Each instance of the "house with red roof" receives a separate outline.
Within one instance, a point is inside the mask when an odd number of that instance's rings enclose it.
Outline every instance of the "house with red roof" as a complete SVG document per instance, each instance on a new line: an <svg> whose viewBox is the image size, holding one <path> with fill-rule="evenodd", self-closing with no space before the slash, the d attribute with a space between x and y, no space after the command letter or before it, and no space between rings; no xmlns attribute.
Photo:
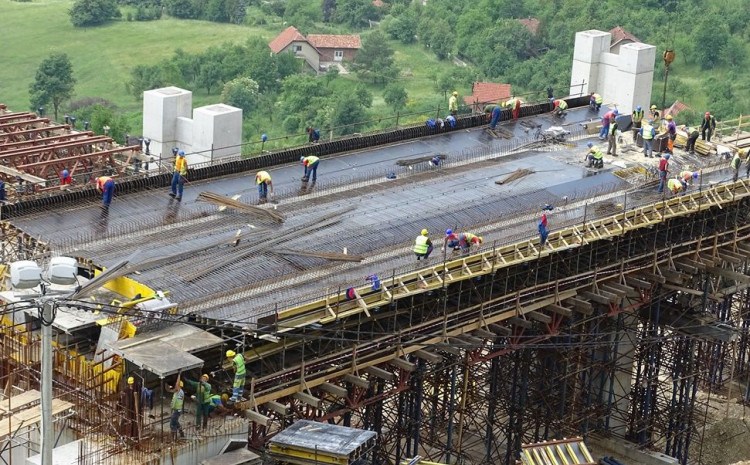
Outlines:
<svg viewBox="0 0 750 465"><path fill-rule="evenodd" d="M472 86L472 95L464 97L463 101L468 106L472 107L472 111L476 113L480 113L484 111L484 106L492 103L496 104L508 100L512 95L510 84L504 84L488 82L474 82Z"/></svg>
<svg viewBox="0 0 750 465"><path fill-rule="evenodd" d="M690 110L691 108L677 99L673 104L662 112L662 116L665 117L670 114L673 118L676 118L678 114L686 110Z"/></svg>
<svg viewBox="0 0 750 465"><path fill-rule="evenodd" d="M354 60L357 52L361 47L360 35L310 34L306 37L293 26L289 26L268 44L274 54L289 52L304 60L316 71L320 71L326 68L325 64Z"/></svg>
<svg viewBox="0 0 750 465"><path fill-rule="evenodd" d="M621 46L626 44L633 43L640 43L641 41L636 37L632 34L620 26L618 26L608 31L611 35L610 53L619 54L619 50Z"/></svg>

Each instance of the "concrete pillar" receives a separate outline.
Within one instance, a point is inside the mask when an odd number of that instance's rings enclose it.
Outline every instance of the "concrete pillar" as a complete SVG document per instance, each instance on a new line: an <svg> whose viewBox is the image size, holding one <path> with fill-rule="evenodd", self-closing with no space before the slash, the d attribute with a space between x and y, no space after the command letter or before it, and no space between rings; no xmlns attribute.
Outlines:
<svg viewBox="0 0 750 465"><path fill-rule="evenodd" d="M620 112L632 112L636 106L640 105L644 110L650 107L651 103L652 87L656 54L656 46L640 43L632 43L624 45L620 48L617 84L617 92L615 96Z"/></svg>
<svg viewBox="0 0 750 465"><path fill-rule="evenodd" d="M216 104L197 108L193 114L193 139L192 150L194 154L188 156L188 163L193 164L219 160L231 157L237 157L241 156L242 130L242 110L225 104Z"/></svg>
<svg viewBox="0 0 750 465"><path fill-rule="evenodd" d="M599 64L601 54L609 50L611 35L606 32L595 30L576 32L572 71L571 76L570 95L575 96L588 94L592 92L597 91L596 87L599 77Z"/></svg>
<svg viewBox="0 0 750 465"><path fill-rule="evenodd" d="M626 435L629 421L630 397L633 381L635 348L638 337L638 321L635 316L628 314L623 314L623 327L618 334L618 340L612 342L617 344L617 350L614 356L616 369L612 386L612 403L609 424L609 431L620 438ZM613 335L613 339L617 336Z"/></svg>
<svg viewBox="0 0 750 465"><path fill-rule="evenodd" d="M145 91L143 97L143 137L151 139L150 151L158 159L172 158L171 148L179 144L177 125L177 118L190 118L192 109L192 92L175 87L168 87Z"/></svg>

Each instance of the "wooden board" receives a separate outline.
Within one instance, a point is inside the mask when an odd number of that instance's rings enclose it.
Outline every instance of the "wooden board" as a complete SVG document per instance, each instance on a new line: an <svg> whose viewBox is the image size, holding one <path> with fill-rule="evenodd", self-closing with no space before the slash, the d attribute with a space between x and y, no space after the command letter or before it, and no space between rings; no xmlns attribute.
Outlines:
<svg viewBox="0 0 750 465"><path fill-rule="evenodd" d="M29 390L11 398L0 401L0 411L7 413L8 412L16 410L21 407L40 400L40 392L36 390Z"/></svg>
<svg viewBox="0 0 750 465"><path fill-rule="evenodd" d="M26 181L36 184L45 184L46 180L45 179L22 172L11 167L0 164L0 172L13 177L19 177Z"/></svg>
<svg viewBox="0 0 750 465"><path fill-rule="evenodd" d="M0 438L4 438L13 434L19 427L27 427L33 425L41 420L41 407L35 406L8 417L0 420ZM71 408L73 404L69 402L58 399L53 399L52 404L52 414L53 416Z"/></svg>

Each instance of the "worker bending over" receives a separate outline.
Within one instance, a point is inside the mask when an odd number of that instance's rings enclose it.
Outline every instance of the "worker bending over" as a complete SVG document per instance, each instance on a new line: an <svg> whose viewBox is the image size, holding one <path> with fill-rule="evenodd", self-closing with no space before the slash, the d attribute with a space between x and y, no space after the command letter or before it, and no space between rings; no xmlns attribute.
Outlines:
<svg viewBox="0 0 750 465"><path fill-rule="evenodd" d="M114 194L115 186L115 181L111 177L107 176L101 176L96 179L96 190L102 194L102 207L106 209L110 206Z"/></svg>
<svg viewBox="0 0 750 465"><path fill-rule="evenodd" d="M454 233L452 229L446 229L445 234L444 243L440 251L445 251L446 247L451 248L455 251L455 250L459 250L459 234Z"/></svg>
<svg viewBox="0 0 750 465"><path fill-rule="evenodd" d="M273 196L273 186L271 177L269 173L265 171L261 171L256 174L256 182L258 189L259 199L264 203L267 199L269 194Z"/></svg>
<svg viewBox="0 0 750 465"><path fill-rule="evenodd" d="M568 106L567 102L563 99L557 99L553 101L553 114L558 117L562 117L565 116Z"/></svg>
<svg viewBox="0 0 750 465"><path fill-rule="evenodd" d="M319 165L319 157L311 155L312 156L302 156L300 159L304 167L304 175L301 181L307 182L312 175L312 182L316 182L318 163Z"/></svg>
<svg viewBox="0 0 750 465"><path fill-rule="evenodd" d="M177 200L181 200L184 188L184 183L186 179L188 167L185 157L185 151L179 150L176 155L173 176L171 184L171 190L170 197L174 198Z"/></svg>
<svg viewBox="0 0 750 465"><path fill-rule="evenodd" d="M676 177L668 180L667 184L667 188L670 190L673 195L676 195L682 192L684 188L680 178Z"/></svg>
<svg viewBox="0 0 750 465"><path fill-rule="evenodd" d="M320 138L320 134L319 130L312 127L307 127L306 131L308 135L308 139L309 143L318 143Z"/></svg>
<svg viewBox="0 0 750 465"><path fill-rule="evenodd" d="M689 154L695 154L695 145L697 140L699 136L699 130L695 127L691 128L687 126L683 126L683 129L687 135L687 139L685 149Z"/></svg>
<svg viewBox="0 0 750 465"><path fill-rule="evenodd" d="M594 111L599 111L602 105L603 101L603 99L601 95L597 93L592 93L590 96L590 101L589 105L591 110Z"/></svg>
<svg viewBox="0 0 750 465"><path fill-rule="evenodd" d="M741 154L738 150L734 155L730 163L733 173L733 181L738 181L739 169L742 162L742 158Z"/></svg>
<svg viewBox="0 0 750 465"><path fill-rule="evenodd" d="M69 171L65 169L61 171L60 178L60 182L61 186L70 185L72 182L72 178Z"/></svg>
<svg viewBox="0 0 750 465"><path fill-rule="evenodd" d="M485 115L491 115L489 125L489 129L492 130L496 129L497 124L500 120L501 114L501 108L499 105L491 104L485 106L484 111Z"/></svg>
<svg viewBox="0 0 750 465"><path fill-rule="evenodd" d="M515 97L511 97L506 103L505 101L505 106L511 109L511 113L514 120L520 118L520 111L522 102L520 98Z"/></svg>
<svg viewBox="0 0 750 465"><path fill-rule="evenodd" d="M691 182L699 177L699 172L693 172L686 170L684 170L679 173L678 178L681 182L683 187L683 191L687 191L688 187Z"/></svg>
<svg viewBox="0 0 750 465"><path fill-rule="evenodd" d="M468 233L461 233L458 238L459 240L459 246L463 253L468 253L473 245L478 249L483 242L483 238L467 232Z"/></svg>
<svg viewBox="0 0 750 465"><path fill-rule="evenodd" d="M586 155L585 161L587 162L587 167L592 168L603 168L603 154L601 150L591 142L586 145L589 149Z"/></svg>
<svg viewBox="0 0 750 465"><path fill-rule="evenodd" d="M433 246L431 241L428 236L428 229L423 229L420 235L415 239L415 243L413 248L413 252L414 252L418 261L423 258L426 260L429 256L433 250Z"/></svg>
<svg viewBox="0 0 750 465"><path fill-rule="evenodd" d="M604 114L601 121L601 126L602 126L600 131L599 138L603 140L607 139L609 132L611 122L618 116L618 112L615 108L615 110L611 110Z"/></svg>
<svg viewBox="0 0 750 465"><path fill-rule="evenodd" d="M241 399L244 392L246 374L245 361L242 353L236 353L231 350L226 350L226 357L232 361L233 365L234 373L233 388L232 395L230 399L233 402L239 402Z"/></svg>

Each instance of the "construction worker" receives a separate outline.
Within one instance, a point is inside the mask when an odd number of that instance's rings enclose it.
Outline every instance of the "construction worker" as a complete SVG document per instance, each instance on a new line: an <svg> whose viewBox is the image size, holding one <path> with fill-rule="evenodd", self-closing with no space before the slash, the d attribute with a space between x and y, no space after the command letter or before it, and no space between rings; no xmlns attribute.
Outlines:
<svg viewBox="0 0 750 465"><path fill-rule="evenodd" d="M233 402L237 402L241 400L244 391L246 375L246 370L244 357L242 353L236 353L232 350L226 350L226 358L231 360L233 364L234 374L232 397L229 399Z"/></svg>
<svg viewBox="0 0 750 465"><path fill-rule="evenodd" d="M618 125L614 114L610 116L610 121L608 133L608 147L607 154L612 154L610 155L616 156L618 131Z"/></svg>
<svg viewBox="0 0 750 465"><path fill-rule="evenodd" d="M654 104L652 104L650 108L650 117L653 122L654 122L660 119L660 113L657 108L659 108Z"/></svg>
<svg viewBox="0 0 750 465"><path fill-rule="evenodd" d="M512 117L514 120L519 118L522 101L520 98L512 97L507 101L505 102L504 106L511 109Z"/></svg>
<svg viewBox="0 0 750 465"><path fill-rule="evenodd" d="M258 187L259 198L261 201L265 201L269 194L273 196L273 186L271 177L269 173L265 171L261 171L256 174L256 183Z"/></svg>
<svg viewBox="0 0 750 465"><path fill-rule="evenodd" d="M666 119L667 123L668 145L668 149L670 153L673 153L674 143L676 136L676 132L677 128L672 116L673 115L667 115L665 119Z"/></svg>
<svg viewBox="0 0 750 465"><path fill-rule="evenodd" d="M457 91L453 91L448 103L449 108L449 112L453 117L457 116L458 108L458 93Z"/></svg>
<svg viewBox="0 0 750 465"><path fill-rule="evenodd" d="M667 179L669 171L669 164L670 154L665 152L660 160L658 168L659 174L659 181L658 192L662 194L665 184L667 183Z"/></svg>
<svg viewBox="0 0 750 465"><path fill-rule="evenodd" d="M643 111L641 106L637 106L635 110L632 112L631 121L632 119L633 140L635 141L639 132L640 128L641 128L644 115L644 111Z"/></svg>
<svg viewBox="0 0 750 465"><path fill-rule="evenodd" d="M200 379L200 381L193 381L186 379L185 381L191 388L195 390L195 394L191 398L195 400L197 404L196 409L196 428L198 429L207 427L208 418L210 410L211 396L211 391L212 387L209 383L209 374L203 374Z"/></svg>
<svg viewBox="0 0 750 465"><path fill-rule="evenodd" d="M546 215L546 211L544 211L538 223L538 231L540 238L540 245L544 245L546 242L549 233L547 216Z"/></svg>
<svg viewBox="0 0 750 465"><path fill-rule="evenodd" d="M444 243L440 251L445 251L446 247L451 248L455 251L455 250L459 250L459 234L454 233L452 229L446 229L445 234Z"/></svg>
<svg viewBox="0 0 750 465"><path fill-rule="evenodd" d="M678 178L681 182L683 186L683 190L686 192L691 182L699 177L699 173L690 171L686 169L679 173Z"/></svg>
<svg viewBox="0 0 750 465"><path fill-rule="evenodd" d="M138 408L138 404L140 400L140 391L136 385L134 376L127 377L126 388L120 394L120 405L124 412L121 421L121 434L131 438L138 438L139 413Z"/></svg>
<svg viewBox="0 0 750 465"><path fill-rule="evenodd" d="M673 195L675 195L683 191L683 184L680 179L677 177L676 178L672 178L668 180L667 184L667 188L670 190Z"/></svg>
<svg viewBox="0 0 750 465"><path fill-rule="evenodd" d="M63 169L60 174L60 182L61 186L70 185L72 182L72 178L69 171L67 169Z"/></svg>
<svg viewBox="0 0 750 465"><path fill-rule="evenodd" d="M748 158L748 154L747 149L740 149L739 152L740 156L746 161L746 178L750 178L750 159Z"/></svg>
<svg viewBox="0 0 750 465"><path fill-rule="evenodd" d="M733 173L733 180L735 183L738 179L739 171L740 166L742 162L742 158L740 153L738 150L734 155L730 163Z"/></svg>
<svg viewBox="0 0 750 465"><path fill-rule="evenodd" d="M228 394L225 393L220 395L219 394L215 394L210 397L209 410L209 415L213 415L215 413L220 415L224 414L225 415L229 413L229 409L225 406L230 399Z"/></svg>
<svg viewBox="0 0 750 465"><path fill-rule="evenodd" d="M642 138L643 142L643 152L645 157L649 158L653 156L653 140L656 135L656 129L652 126L653 122L650 118L649 120L644 123L643 124L639 132Z"/></svg>
<svg viewBox="0 0 750 465"><path fill-rule="evenodd" d="M562 117L565 116L568 106L567 102L563 99L554 99L553 102L553 114L558 117Z"/></svg>
<svg viewBox="0 0 750 465"><path fill-rule="evenodd" d="M609 128L610 124L613 120L613 116L615 119L618 114L617 110L611 110L606 112L602 118L601 123L601 129L599 134L599 138L603 140L607 139L609 132Z"/></svg>
<svg viewBox="0 0 750 465"><path fill-rule="evenodd" d="M710 112L706 112L700 126L701 135L701 139L710 142L713 133L716 127L716 123L715 119Z"/></svg>
<svg viewBox="0 0 750 465"><path fill-rule="evenodd" d="M179 150L176 155L171 186L171 190L170 197L174 198L179 201L182 197L184 188L184 182L185 182L188 170L188 165L185 156L185 151Z"/></svg>
<svg viewBox="0 0 750 465"><path fill-rule="evenodd" d="M98 192L102 193L102 207L106 209L110 206L114 192L115 188L115 181L111 177L107 176L101 176L96 179L96 188Z"/></svg>
<svg viewBox="0 0 750 465"><path fill-rule="evenodd" d="M308 135L308 139L309 143L318 143L320 138L320 134L319 130L312 127L308 127L307 126L306 131Z"/></svg>
<svg viewBox="0 0 750 465"><path fill-rule="evenodd" d="M697 139L699 136L699 132L696 127L691 128L687 126L683 126L683 129L687 135L687 139L685 149L689 154L695 154L695 146Z"/></svg>
<svg viewBox="0 0 750 465"><path fill-rule="evenodd" d="M180 380L178 374L178 377L173 388L167 388L167 392L172 392L170 426L170 430L174 439L176 440L178 433L180 437L184 437L184 432L179 422L179 419L182 413L184 405L184 393L183 389L184 383Z"/></svg>
<svg viewBox="0 0 750 465"><path fill-rule="evenodd" d="M429 234L427 229L423 229L420 234L415 240L413 250L418 262L423 257L426 261L433 250L433 246L431 241L428 236Z"/></svg>
<svg viewBox="0 0 750 465"><path fill-rule="evenodd" d="M499 105L491 104L485 106L484 111L485 115L492 115L489 124L489 129L492 130L496 129L497 124L500 120L501 114L501 108Z"/></svg>
<svg viewBox="0 0 750 465"><path fill-rule="evenodd" d="M591 142L586 144L589 149L586 155L585 161L587 162L587 167L599 168L603 168L603 154L600 149Z"/></svg>
<svg viewBox="0 0 750 465"><path fill-rule="evenodd" d="M597 93L591 93L590 96L590 109L594 111L599 111L602 105L603 101L603 99L601 95Z"/></svg>
<svg viewBox="0 0 750 465"><path fill-rule="evenodd" d="M304 167L304 175L301 181L307 182L310 178L310 174L312 177L312 181L315 182L317 175L317 170L319 163L319 157L311 155L309 156L302 156L300 159Z"/></svg>
<svg viewBox="0 0 750 465"><path fill-rule="evenodd" d="M477 248L483 243L483 238L479 236L466 232L468 233L461 233L458 238L459 242L459 246L463 253L468 253L473 245Z"/></svg>

